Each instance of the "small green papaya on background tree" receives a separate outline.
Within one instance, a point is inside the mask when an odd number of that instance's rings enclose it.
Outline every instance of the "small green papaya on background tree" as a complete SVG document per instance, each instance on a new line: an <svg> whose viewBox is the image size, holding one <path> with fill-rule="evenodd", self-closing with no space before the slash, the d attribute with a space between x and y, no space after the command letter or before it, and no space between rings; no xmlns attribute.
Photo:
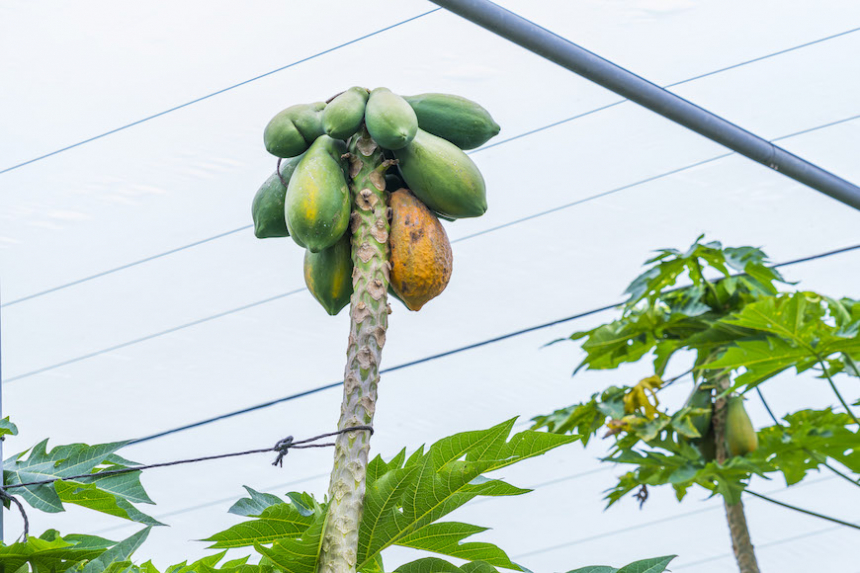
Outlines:
<svg viewBox="0 0 860 573"><path fill-rule="evenodd" d="M695 485L723 498L734 553L741 573L753 573L759 570L743 508L742 493L773 501L748 489L751 477L780 473L789 487L801 481L810 471L823 469L860 486L860 434L856 415L833 381L837 375L860 377L860 302L847 298L837 299L791 288L761 250L752 247L724 248L717 242L701 243L702 236L685 252L666 248L645 263L649 267L627 287L628 298L620 307L620 317L590 330L574 333L569 340L581 341L585 357L577 369L606 370L645 360L652 360L654 373L636 383L609 387L586 401L533 419L535 429L580 437L584 446L599 432L614 439L607 462L632 466L606 494L609 507L634 490L641 504L646 499L648 486L672 485L680 502ZM760 385L790 369L815 372L823 391L832 392L836 406L819 410L802 409L777 419L765 401ZM744 395L756 394L771 414L773 425L755 431L743 406ZM693 374L689 398L681 407L669 408L660 402L660 391ZM669 365L693 357L693 368L667 378ZM848 527L857 525L831 519Z"/></svg>
<svg viewBox="0 0 860 573"><path fill-rule="evenodd" d="M385 573L382 551L395 545L437 554L398 566L393 573L497 573L497 568L526 571L493 543L464 541L487 528L441 519L478 496L514 496L530 491L484 475L575 441L579 438L530 430L512 434L514 419L485 430L458 433L407 454L405 449L387 461L368 456L376 403L382 349L386 340L389 291L411 310L418 310L444 290L451 276L452 250L438 216L450 220L483 215L487 207L484 179L464 150L480 146L498 133L499 127L480 105L455 95L431 94L403 98L384 88L352 88L325 102L292 106L275 115L264 131L265 147L279 158L275 173L265 181L252 202L255 234L260 238L289 236L305 250L304 275L308 289L329 315L351 306L343 397L328 495L321 500L306 492L290 492L283 498L246 487L249 497L238 500L229 511L247 519L206 539L219 552L197 561L168 567L165 573ZM44 442L4 464L3 497L8 507L17 493L38 510L62 511L62 503L75 503L148 526L125 541L115 542L93 536L61 535L53 530L0 547L0 573L159 573L151 561L137 566L130 559L157 521L139 511L133 504L151 502L140 485L138 465L115 454L126 442L92 446L77 444L47 450ZM604 566L575 570L608 573L661 573L674 555L637 561L619 569ZM228 550L253 548L259 559L249 564L250 554L224 562ZM463 560L459 566L441 557ZM120 475L104 472L133 469Z"/></svg>

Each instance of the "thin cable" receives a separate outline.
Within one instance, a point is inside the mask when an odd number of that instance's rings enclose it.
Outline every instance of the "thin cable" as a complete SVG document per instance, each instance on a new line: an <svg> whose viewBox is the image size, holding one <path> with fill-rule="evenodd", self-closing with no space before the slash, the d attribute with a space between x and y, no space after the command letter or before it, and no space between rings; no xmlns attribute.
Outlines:
<svg viewBox="0 0 860 573"><path fill-rule="evenodd" d="M306 290L302 288L248 304L168 329L93 352L70 359L5 379L7 383L66 366L120 349L169 334L213 320L281 299Z"/></svg>
<svg viewBox="0 0 860 573"><path fill-rule="evenodd" d="M19 168L86 144L176 111L261 79L287 69L309 61L393 29L441 10L441 8L436 8L388 26L325 50L273 70L232 85L217 91L163 111L111 130L101 134L1 170L0 174L6 173Z"/></svg>
<svg viewBox="0 0 860 573"><path fill-rule="evenodd" d="M520 554L512 557L512 559L517 560L527 557L556 550L583 543L649 527L654 525L688 517L708 512L717 510L722 508L722 504L718 504L707 507L629 526L566 542ZM815 484L835 479L832 477L827 477L816 480L812 480L791 486L792 488L796 488ZM787 486L771 492L775 493L787 490ZM715 498L708 498L705 503L711 502Z"/></svg>
<svg viewBox="0 0 860 573"><path fill-rule="evenodd" d="M109 270L12 301L1 306L9 306L15 304L91 280L189 248L237 232L251 228L251 224L203 240ZM860 27L849 30L796 46L742 62L664 86L666 88L673 87L777 56L842 36L860 31ZM630 100L623 99L549 124L504 140L499 141L468 152L468 154L474 154L582 118L619 105ZM496 228L503 228L540 216L599 198L629 188L625 186L547 211L508 223ZM771 141L777 141L814 131L856 119L860 116L858 115L776 138ZM654 180L705 164L735 154L733 152L714 157L655 177ZM637 184L650 181L645 180Z"/></svg>
<svg viewBox="0 0 860 573"><path fill-rule="evenodd" d="M164 257L240 232L253 227L253 225L246 225L241 227L191 243L154 255L101 272L67 283L4 303L0 307L7 307L32 299L102 277L117 272Z"/></svg>
<svg viewBox="0 0 860 573"><path fill-rule="evenodd" d="M282 465L283 458L290 449L303 449L319 447L330 447L336 445L332 443L317 444L313 443L321 439L349 432L362 431L368 431L373 434L373 427L365 424L346 428L333 432L326 433L302 440L296 441L290 436L279 441L272 447L187 459L144 465L139 465L120 469L103 471L95 473L86 473L71 476L4 485L0 485L0 491L4 492L9 489L50 484L57 482L87 479L94 480L117 475L146 470L215 460L264 453L277 452L277 457L273 465Z"/></svg>
<svg viewBox="0 0 860 573"><path fill-rule="evenodd" d="M491 344L504 340L589 316L615 308L624 302L619 302L580 313L485 340L380 370L380 374L389 373ZM196 422L129 441L129 445L140 443L251 412L342 386L343 381L338 381L301 392ZM824 258L851 251L860 249L860 243L853 246L829 251L819 254L791 260L773 265L774 268L784 267Z"/></svg>
<svg viewBox="0 0 860 573"><path fill-rule="evenodd" d="M855 524L805 509L782 502L768 497L750 490L746 488L745 492L753 496L776 505L814 517L856 529L860 530L860 525Z"/></svg>

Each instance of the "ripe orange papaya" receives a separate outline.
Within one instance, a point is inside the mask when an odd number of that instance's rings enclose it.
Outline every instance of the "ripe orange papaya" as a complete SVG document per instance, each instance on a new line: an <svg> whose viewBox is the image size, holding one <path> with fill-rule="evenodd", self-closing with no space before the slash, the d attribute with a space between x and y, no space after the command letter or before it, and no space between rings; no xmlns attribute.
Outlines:
<svg viewBox="0 0 860 573"><path fill-rule="evenodd" d="M335 316L349 303L353 290L352 276L353 266L351 255L350 233L345 233L334 245L317 253L306 251L304 261L304 276L306 285L311 293L330 315Z"/></svg>
<svg viewBox="0 0 860 573"><path fill-rule="evenodd" d="M414 139L403 148L394 152L400 173L409 188L427 207L440 214L452 218L478 217L484 214L487 208L486 191L484 179L474 162L458 147L446 140L419 129Z"/></svg>
<svg viewBox="0 0 860 573"><path fill-rule="evenodd" d="M500 129L487 110L475 102L463 97L449 94L428 93L414 96L403 96L416 113L418 125L421 129L450 141L462 150L477 148L499 133Z"/></svg>
<svg viewBox="0 0 860 573"><path fill-rule="evenodd" d="M391 252L390 260L391 264L390 283L397 296L410 310L418 311L430 300L441 294L449 282L452 271L453 256L446 232L439 221L430 210L407 189L401 189L391 194L390 203L392 217L389 243Z"/></svg>
<svg viewBox="0 0 860 573"><path fill-rule="evenodd" d="M324 250L338 241L347 229L350 215L350 195L343 168L341 156L347 150L344 142L322 134L311 146L299 162L289 182L285 203L286 220L290 235L298 244L315 253Z"/></svg>
<svg viewBox="0 0 860 573"><path fill-rule="evenodd" d="M742 456L747 454L756 450L758 446L757 434L743 405L743 397L739 396L733 396L729 398L726 417L726 430L725 430L728 452L730 456Z"/></svg>

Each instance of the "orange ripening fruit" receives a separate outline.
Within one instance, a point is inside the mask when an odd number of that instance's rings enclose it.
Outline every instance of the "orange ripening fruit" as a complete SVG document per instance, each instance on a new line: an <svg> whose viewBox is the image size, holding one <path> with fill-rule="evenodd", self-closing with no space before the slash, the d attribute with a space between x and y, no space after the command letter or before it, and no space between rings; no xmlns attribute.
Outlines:
<svg viewBox="0 0 860 573"><path fill-rule="evenodd" d="M390 237L391 261L390 283L393 290L410 310L418 311L430 300L439 295L446 287L451 277L453 256L446 232L435 215L407 189L400 189L391 194L390 204L392 215Z"/></svg>

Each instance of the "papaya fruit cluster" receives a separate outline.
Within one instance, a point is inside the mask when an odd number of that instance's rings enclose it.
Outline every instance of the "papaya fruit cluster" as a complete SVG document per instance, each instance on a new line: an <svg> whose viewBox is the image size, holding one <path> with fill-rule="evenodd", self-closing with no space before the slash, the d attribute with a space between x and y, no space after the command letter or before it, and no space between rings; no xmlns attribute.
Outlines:
<svg viewBox="0 0 860 573"><path fill-rule="evenodd" d="M306 250L303 273L309 290L331 316L336 314L349 303L352 292L352 262L349 226L352 201L347 161L348 141L366 131L396 166L396 172L386 174L386 192L390 209L390 293L415 312L443 291L451 277L453 256L447 234L439 221L482 216L487 208L485 183L479 169L464 151L477 148L499 133L499 126L484 108L468 99L448 94L426 94L402 97L385 88L369 90L355 86L326 102L290 106L273 117L264 130L265 148L279 159L277 168L256 193L252 205L255 235L259 238L289 237Z"/></svg>
<svg viewBox="0 0 860 573"><path fill-rule="evenodd" d="M727 452L730 457L743 456L754 451L758 448L758 440L756 431L743 405L744 397L733 395L728 398L725 427L725 436ZM716 447L714 430L712 422L713 398L713 390L706 382L697 386L685 405L691 408L705 410L707 412L691 416L691 422L702 437L692 440L706 461L712 461L716 459Z"/></svg>

